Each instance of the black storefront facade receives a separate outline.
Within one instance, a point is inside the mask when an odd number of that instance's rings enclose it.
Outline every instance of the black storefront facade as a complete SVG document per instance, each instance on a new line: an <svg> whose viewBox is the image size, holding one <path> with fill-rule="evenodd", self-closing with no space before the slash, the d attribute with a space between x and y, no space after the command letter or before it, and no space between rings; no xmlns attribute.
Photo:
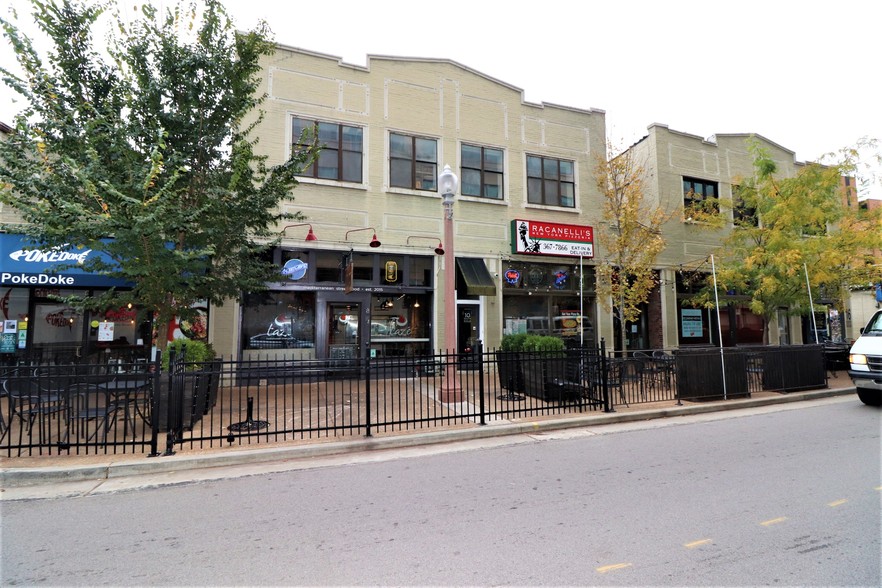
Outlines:
<svg viewBox="0 0 882 588"><path fill-rule="evenodd" d="M591 226L563 224L536 220L516 219L511 222L511 258L503 260L502 271L503 317L503 335L522 334L552 335L565 339L569 345L595 345L598 337L595 312L596 300L596 280L592 265L588 265L594 258L593 231Z"/></svg>
<svg viewBox="0 0 882 588"><path fill-rule="evenodd" d="M246 360L269 358L318 359L389 358L431 355L437 346L433 321L436 315L439 256L281 247L273 251L273 262L279 266L282 275L280 281L268 284L266 291L247 293L243 296L240 315L239 358ZM475 339L473 327L479 324L477 299L482 295L495 295L496 287L482 259L457 258L457 288L459 300L458 351L465 352Z"/></svg>

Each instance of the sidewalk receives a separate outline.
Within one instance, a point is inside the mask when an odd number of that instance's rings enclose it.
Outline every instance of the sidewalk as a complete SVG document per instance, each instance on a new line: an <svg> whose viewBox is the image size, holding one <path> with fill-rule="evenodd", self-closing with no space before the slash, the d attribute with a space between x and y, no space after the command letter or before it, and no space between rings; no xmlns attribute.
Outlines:
<svg viewBox="0 0 882 588"><path fill-rule="evenodd" d="M292 469L289 462L359 454L369 452L520 435L531 435L564 429L586 427L734 410L854 394L852 382L843 371L829 378L828 388L794 393L760 392L749 398L696 402L667 401L615 408L615 412L601 412L494 422L484 426L401 433L344 440L331 439L267 444L261 447L242 449L219 448L181 451L171 456L149 457L139 454L2 458L0 472L0 500L10 500L90 493L102 486L102 493L136 486L133 482L113 484L127 478L140 478L139 486L159 486L251 474L261 471L278 471ZM221 469L234 467L237 472L225 474Z"/></svg>

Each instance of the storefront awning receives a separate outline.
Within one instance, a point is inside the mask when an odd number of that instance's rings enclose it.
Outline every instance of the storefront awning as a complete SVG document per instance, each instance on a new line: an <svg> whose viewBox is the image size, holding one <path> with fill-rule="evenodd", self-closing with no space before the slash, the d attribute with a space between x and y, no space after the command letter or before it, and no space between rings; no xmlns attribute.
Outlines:
<svg viewBox="0 0 882 588"><path fill-rule="evenodd" d="M483 259L465 258L461 258L457 257L456 262L467 289L468 295L492 296L496 296L496 285L494 280L487 269Z"/></svg>

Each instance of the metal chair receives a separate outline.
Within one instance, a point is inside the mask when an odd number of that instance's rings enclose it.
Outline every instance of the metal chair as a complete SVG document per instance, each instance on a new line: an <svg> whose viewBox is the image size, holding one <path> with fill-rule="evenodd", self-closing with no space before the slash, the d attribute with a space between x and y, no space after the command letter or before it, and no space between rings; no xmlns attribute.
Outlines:
<svg viewBox="0 0 882 588"><path fill-rule="evenodd" d="M629 383L631 388L636 387L639 395L645 400L644 384L643 380L644 374L644 365L642 359L632 357L628 358L619 359L622 365L621 372L623 395L625 386Z"/></svg>
<svg viewBox="0 0 882 588"><path fill-rule="evenodd" d="M661 350L655 350L652 354L652 360L661 379L669 389L673 383L673 377L675 369L675 357Z"/></svg>
<svg viewBox="0 0 882 588"><path fill-rule="evenodd" d="M764 367L762 354L758 353L748 353L746 360L746 369L748 374L749 392L759 392L762 388L762 383Z"/></svg>
<svg viewBox="0 0 882 588"><path fill-rule="evenodd" d="M6 434L12 427L13 421L18 420L21 424L19 435L19 443L22 439L24 431L28 431L28 440L32 439L34 426L39 421L39 431L41 443L48 428L44 422L44 417L56 417L66 410L64 395L45 387L38 377L27 368L21 368L8 373L2 383L4 392L7 397L9 414L9 420L3 423L3 431L0 435L0 439L4 438Z"/></svg>
<svg viewBox="0 0 882 588"><path fill-rule="evenodd" d="M118 412L126 410L124 406L116 400L111 392L97 385L88 383L78 383L71 386L68 392L68 431L74 425L76 433L90 441L94 439L97 441L99 432L102 436L102 442L106 441L108 432L116 422ZM87 426L89 421L94 421L95 429L90 433Z"/></svg>

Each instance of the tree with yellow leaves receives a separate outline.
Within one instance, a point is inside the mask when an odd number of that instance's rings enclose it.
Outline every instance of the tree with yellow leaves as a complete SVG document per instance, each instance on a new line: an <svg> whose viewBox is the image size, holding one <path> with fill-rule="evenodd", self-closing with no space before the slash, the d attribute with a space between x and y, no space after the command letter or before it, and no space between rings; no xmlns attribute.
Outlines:
<svg viewBox="0 0 882 588"><path fill-rule="evenodd" d="M777 164L757 142L748 145L754 157L754 175L734 183L733 194L739 210L750 213L735 215L735 227L717 250L717 278L719 291L748 296L750 310L764 319L764 342L768 344L770 319L778 309L785 308L792 314L807 314L811 312L807 283L816 294L823 291L825 298L832 300L840 311L845 311L845 298L850 286L882 279L873 251L882 248L882 227L878 214L846 206L842 196L842 177L853 177L858 165L858 148L847 148L836 154L837 163L826 165L811 163L801 168L794 177L777 178ZM700 295L707 306L713 306L713 291L709 286Z"/></svg>
<svg viewBox="0 0 882 588"><path fill-rule="evenodd" d="M641 312L641 306L647 302L650 294L657 284L657 274L653 266L666 244L661 232L662 225L670 218L669 214L646 198L643 181L644 170L630 149L616 156L598 158L595 168L595 180L603 197L602 224L595 234L608 262L597 267L597 295L602 307L607 311L612 311L618 323L621 346L625 348L627 323L637 321ZM613 147L608 145L608 153L613 154Z"/></svg>

